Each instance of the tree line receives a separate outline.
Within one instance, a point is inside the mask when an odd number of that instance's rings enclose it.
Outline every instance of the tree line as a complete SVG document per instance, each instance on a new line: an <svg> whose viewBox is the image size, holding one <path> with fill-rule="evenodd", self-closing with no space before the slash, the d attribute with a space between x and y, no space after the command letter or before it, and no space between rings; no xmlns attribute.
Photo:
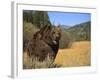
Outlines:
<svg viewBox="0 0 100 80"><path fill-rule="evenodd" d="M51 23L47 12L45 11L38 11L28 10L24 10L23 13L23 21L26 22L31 23L38 28L40 28L48 24L49 25L51 25Z"/></svg>

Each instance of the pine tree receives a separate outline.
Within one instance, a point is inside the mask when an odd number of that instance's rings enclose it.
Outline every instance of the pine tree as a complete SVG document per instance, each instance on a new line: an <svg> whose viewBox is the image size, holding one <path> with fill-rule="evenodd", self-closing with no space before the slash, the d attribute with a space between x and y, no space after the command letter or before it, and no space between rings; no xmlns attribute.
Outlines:
<svg viewBox="0 0 100 80"><path fill-rule="evenodd" d="M33 25L34 23L36 27L37 26L39 28L40 28L48 24L51 25L51 23L49 19L48 13L44 11L36 11L34 15L34 18L33 22L34 20Z"/></svg>

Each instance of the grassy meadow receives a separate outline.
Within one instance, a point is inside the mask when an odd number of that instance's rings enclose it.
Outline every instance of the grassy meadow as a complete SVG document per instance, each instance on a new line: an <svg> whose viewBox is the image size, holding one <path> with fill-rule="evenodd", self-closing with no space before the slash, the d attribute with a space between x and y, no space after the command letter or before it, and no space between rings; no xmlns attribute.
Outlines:
<svg viewBox="0 0 100 80"><path fill-rule="evenodd" d="M91 65L91 61L90 46L90 42L88 41L82 41L78 42L74 42L71 47L72 48L60 49L59 50L54 63L57 64L61 65L63 67L74 67L77 66L75 67L79 66L77 67L82 66L90 66Z"/></svg>
<svg viewBox="0 0 100 80"><path fill-rule="evenodd" d="M24 53L23 58L24 56L23 61L24 64L23 65L25 69L40 68L49 68L58 67L56 68L61 67L75 67L86 66L90 66L91 64L91 59L90 48L91 44L90 46L90 41L80 41L76 42L73 42L71 47L70 48L60 49L59 50L54 62L53 64L53 62L48 56L47 59L45 61L41 62L40 62L36 60L35 59L32 63L31 57L30 59L28 55L26 54L28 53Z"/></svg>

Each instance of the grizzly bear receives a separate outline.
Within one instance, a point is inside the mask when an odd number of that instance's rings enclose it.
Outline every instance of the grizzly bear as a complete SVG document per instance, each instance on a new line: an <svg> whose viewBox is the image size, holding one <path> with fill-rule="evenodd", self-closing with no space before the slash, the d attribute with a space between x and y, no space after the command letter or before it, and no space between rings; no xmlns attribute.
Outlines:
<svg viewBox="0 0 100 80"><path fill-rule="evenodd" d="M49 56L51 59L55 59L56 56L59 48L59 41L61 37L61 29L58 27L52 28L51 26L47 26L46 24L46 26L42 28L34 34L32 39L28 42L27 48L26 51L27 49L27 54L34 59L35 59L35 58L39 60L37 61L43 61Z"/></svg>

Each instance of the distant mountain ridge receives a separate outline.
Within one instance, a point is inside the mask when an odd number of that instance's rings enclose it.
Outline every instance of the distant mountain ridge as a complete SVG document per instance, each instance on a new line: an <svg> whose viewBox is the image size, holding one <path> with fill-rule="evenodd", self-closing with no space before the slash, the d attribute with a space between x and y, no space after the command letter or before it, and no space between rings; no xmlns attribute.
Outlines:
<svg viewBox="0 0 100 80"><path fill-rule="evenodd" d="M89 40L91 39L91 22L89 21L87 22L86 22L76 25L72 27L67 30L71 35L74 41L75 40L76 41Z"/></svg>
<svg viewBox="0 0 100 80"><path fill-rule="evenodd" d="M89 21L85 22L82 23L78 24L77 24L67 29L70 29L68 30L75 28L85 27L83 26L87 27L88 24L89 26L91 22Z"/></svg>
<svg viewBox="0 0 100 80"><path fill-rule="evenodd" d="M91 21L89 21L75 25L71 27L65 28L66 27L62 27L62 31L63 30L70 33L71 36L74 41L88 40L92 39L91 38Z"/></svg>
<svg viewBox="0 0 100 80"><path fill-rule="evenodd" d="M60 24L61 28L68 29L71 27L73 26L71 26L61 25Z"/></svg>

